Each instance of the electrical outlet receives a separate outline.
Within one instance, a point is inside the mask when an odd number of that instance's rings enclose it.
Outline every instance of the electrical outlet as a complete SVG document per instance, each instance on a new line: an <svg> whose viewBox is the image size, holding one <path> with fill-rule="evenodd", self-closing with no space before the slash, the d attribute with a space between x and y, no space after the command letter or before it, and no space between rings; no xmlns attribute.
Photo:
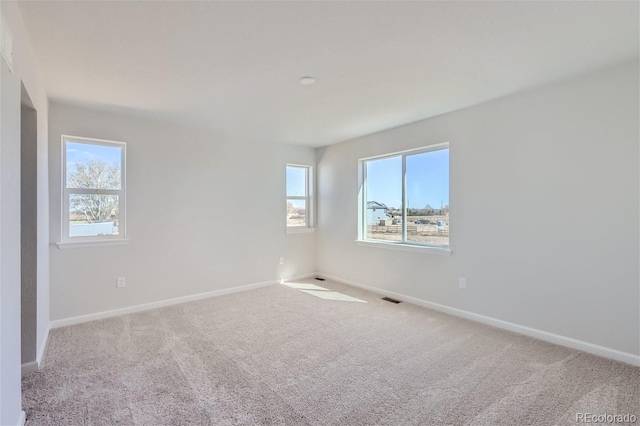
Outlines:
<svg viewBox="0 0 640 426"><path fill-rule="evenodd" d="M285 257L281 256L279 258L279 263L280 265L284 264L284 258Z"/></svg>
<svg viewBox="0 0 640 426"><path fill-rule="evenodd" d="M117 280L117 288L124 288L125 286L125 277L118 277Z"/></svg>
<svg viewBox="0 0 640 426"><path fill-rule="evenodd" d="M459 278L459 288L462 289L466 289L467 287L467 285L466 278L461 278L463 277Z"/></svg>

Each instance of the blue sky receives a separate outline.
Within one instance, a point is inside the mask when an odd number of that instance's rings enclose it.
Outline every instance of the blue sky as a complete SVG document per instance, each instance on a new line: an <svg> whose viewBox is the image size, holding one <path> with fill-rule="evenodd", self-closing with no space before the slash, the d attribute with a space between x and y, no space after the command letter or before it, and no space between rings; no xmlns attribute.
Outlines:
<svg viewBox="0 0 640 426"><path fill-rule="evenodd" d="M305 180L306 169L301 167L295 167L287 166L286 171L286 192L287 196L305 196L306 188L306 178Z"/></svg>
<svg viewBox="0 0 640 426"><path fill-rule="evenodd" d="M426 204L436 209L449 204L449 148L407 156L406 162L407 194L408 207L418 209L425 208ZM367 201L376 201L385 204L389 207L400 208L402 204L402 156L367 161Z"/></svg>
<svg viewBox="0 0 640 426"><path fill-rule="evenodd" d="M306 168L287 166L286 169L286 196L306 196ZM287 200L287 202L292 204L297 209L306 209L306 200Z"/></svg>
<svg viewBox="0 0 640 426"><path fill-rule="evenodd" d="M110 164L115 164L120 165L121 157L121 148L117 147L100 145L78 143L76 142L67 142L66 146L67 166L73 166L76 162L84 160L103 160Z"/></svg>

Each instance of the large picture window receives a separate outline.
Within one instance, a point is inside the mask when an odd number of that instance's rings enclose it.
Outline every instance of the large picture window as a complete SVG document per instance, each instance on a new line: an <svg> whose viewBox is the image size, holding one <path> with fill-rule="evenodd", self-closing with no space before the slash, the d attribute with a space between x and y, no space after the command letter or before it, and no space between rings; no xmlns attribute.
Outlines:
<svg viewBox="0 0 640 426"><path fill-rule="evenodd" d="M410 151L361 160L363 182L361 194L361 219L360 240L367 241L449 248L449 145L445 143Z"/></svg>
<svg viewBox="0 0 640 426"><path fill-rule="evenodd" d="M117 240L125 238L125 173L126 143L76 137L62 136L63 159L62 242L76 242Z"/></svg>

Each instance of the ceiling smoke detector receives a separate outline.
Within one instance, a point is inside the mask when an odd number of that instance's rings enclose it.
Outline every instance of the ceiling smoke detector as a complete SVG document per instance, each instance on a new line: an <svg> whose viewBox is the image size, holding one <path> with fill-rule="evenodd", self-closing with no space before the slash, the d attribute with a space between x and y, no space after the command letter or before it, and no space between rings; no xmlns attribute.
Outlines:
<svg viewBox="0 0 640 426"><path fill-rule="evenodd" d="M316 80L312 77L308 76L304 76L299 79L299 80L301 84L306 85L310 85L314 84Z"/></svg>

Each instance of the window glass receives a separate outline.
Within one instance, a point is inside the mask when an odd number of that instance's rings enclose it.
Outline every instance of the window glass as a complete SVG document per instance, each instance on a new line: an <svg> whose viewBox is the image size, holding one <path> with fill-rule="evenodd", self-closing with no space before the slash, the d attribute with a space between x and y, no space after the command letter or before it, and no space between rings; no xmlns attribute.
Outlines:
<svg viewBox="0 0 640 426"><path fill-rule="evenodd" d="M119 199L118 195L74 194L69 194L69 237L118 235Z"/></svg>
<svg viewBox="0 0 640 426"><path fill-rule="evenodd" d="M366 224L366 238L393 241L401 241L402 231L400 221L402 217L402 156L382 158L365 162L366 172L366 214L365 218Z"/></svg>
<svg viewBox="0 0 640 426"><path fill-rule="evenodd" d="M287 200L287 226L306 226L306 200Z"/></svg>
<svg viewBox="0 0 640 426"><path fill-rule="evenodd" d="M109 146L72 142L67 142L66 147L66 188L117 189L121 189L121 169L122 147Z"/></svg>
<svg viewBox="0 0 640 426"><path fill-rule="evenodd" d="M299 196L306 197L306 178L307 168L303 167L287 166L286 171L286 194L288 197L293 196Z"/></svg>
<svg viewBox="0 0 640 426"><path fill-rule="evenodd" d="M414 155L406 155L407 224L407 241L435 245L449 246L449 149L443 149Z"/></svg>

